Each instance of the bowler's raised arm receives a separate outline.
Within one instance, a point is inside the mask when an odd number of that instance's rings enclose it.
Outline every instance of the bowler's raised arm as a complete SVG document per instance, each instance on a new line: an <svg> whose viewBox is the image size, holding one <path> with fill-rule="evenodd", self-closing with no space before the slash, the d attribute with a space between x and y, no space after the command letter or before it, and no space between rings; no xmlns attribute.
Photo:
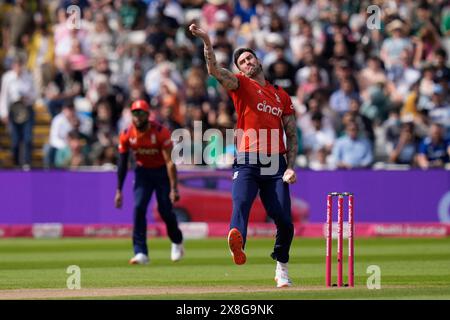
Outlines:
<svg viewBox="0 0 450 320"><path fill-rule="evenodd" d="M195 24L190 24L189 29L193 35L202 39L204 43L204 52L205 58L207 65L208 73L216 78L226 89L231 90L236 90L239 86L239 82L236 76L230 71L224 68L220 67L217 63L210 39L207 33Z"/></svg>

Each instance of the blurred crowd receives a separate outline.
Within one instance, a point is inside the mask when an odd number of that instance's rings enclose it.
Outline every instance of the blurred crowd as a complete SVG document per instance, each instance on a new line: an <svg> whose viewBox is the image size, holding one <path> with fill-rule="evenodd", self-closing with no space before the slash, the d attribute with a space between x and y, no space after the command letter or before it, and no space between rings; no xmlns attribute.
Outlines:
<svg viewBox="0 0 450 320"><path fill-rule="evenodd" d="M444 167L450 163L450 68L450 2L445 0L389 0L385 1L323 0L85 0L5 0L1 2L1 51L0 126L6 126L11 136L13 160L17 166L31 166L36 105L44 106L52 118L48 142L44 147L44 167L70 168L84 166L114 167L116 163L118 134L131 123L130 105L132 100L145 99L152 105L152 118L173 129L184 128L193 132L195 121L202 121L202 131L215 127L223 132L234 127L236 117L232 103L221 85L206 73L202 41L189 33L188 26L195 22L209 32L219 65L236 71L231 59L234 48L242 46L252 47L259 57L268 80L284 88L291 96L297 111L299 144L298 165L316 170L396 166L425 168ZM217 167L229 166L234 151L232 145L224 145L222 149L211 154Z"/></svg>

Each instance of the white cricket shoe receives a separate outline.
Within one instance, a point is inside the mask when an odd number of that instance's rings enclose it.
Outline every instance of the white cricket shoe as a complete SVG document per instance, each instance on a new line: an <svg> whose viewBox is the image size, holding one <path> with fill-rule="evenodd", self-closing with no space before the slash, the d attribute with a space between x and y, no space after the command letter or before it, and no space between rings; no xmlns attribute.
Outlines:
<svg viewBox="0 0 450 320"><path fill-rule="evenodd" d="M277 264L275 274L275 280L277 283L277 287L279 288L292 286L292 282L288 274L288 263L282 263L278 261L277 260Z"/></svg>
<svg viewBox="0 0 450 320"><path fill-rule="evenodd" d="M180 261L184 256L184 248L183 243L178 244L172 243L171 250L171 260L175 262Z"/></svg>
<svg viewBox="0 0 450 320"><path fill-rule="evenodd" d="M145 265L149 263L149 259L148 256L142 253L137 253L134 257L129 260L129 264L133 264L131 265L137 264L141 264Z"/></svg>

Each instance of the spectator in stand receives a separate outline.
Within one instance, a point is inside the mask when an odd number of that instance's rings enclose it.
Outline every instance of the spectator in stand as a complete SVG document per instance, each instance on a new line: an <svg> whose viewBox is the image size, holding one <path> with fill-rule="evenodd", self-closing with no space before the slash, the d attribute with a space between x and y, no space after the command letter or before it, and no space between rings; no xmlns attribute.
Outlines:
<svg viewBox="0 0 450 320"><path fill-rule="evenodd" d="M416 158L418 150L419 144L419 140L414 131L414 122L406 122L401 125L401 129L399 138L394 144L393 149L389 156L389 162L397 164L413 166L417 165L416 164Z"/></svg>
<svg viewBox="0 0 450 320"><path fill-rule="evenodd" d="M332 151L332 156L336 164L336 167L342 169L367 168L372 165L374 158L370 141L366 138L359 136L359 130L358 125L354 122L350 122L346 128L346 135L337 139Z"/></svg>
<svg viewBox="0 0 450 320"><path fill-rule="evenodd" d="M91 64L89 56L84 52L83 52L80 41L77 39L73 39L71 43L71 49L66 58L69 63L71 70L75 71L79 71L83 73L87 71Z"/></svg>
<svg viewBox="0 0 450 320"><path fill-rule="evenodd" d="M106 15L101 12L97 12L95 16L95 23L93 32L89 33L87 36L87 40L90 44L91 51L90 53L93 58L100 57L111 57L114 52L115 38L115 34L113 30L109 27L108 22Z"/></svg>
<svg viewBox="0 0 450 320"><path fill-rule="evenodd" d="M301 17L311 22L318 20L320 11L319 12L319 7L317 3L317 1L307 0L300 0L293 4L289 13L289 17L291 22L297 17Z"/></svg>
<svg viewBox="0 0 450 320"><path fill-rule="evenodd" d="M432 23L428 23L420 29L419 34L417 38L413 40L415 44L414 59L414 66L419 69L423 63L431 63L434 58L435 51L441 48L441 44L439 35L435 27L430 24Z"/></svg>
<svg viewBox="0 0 450 320"><path fill-rule="evenodd" d="M410 90L412 85L416 83L421 77L420 69L416 69L413 65L412 60L412 56L411 52L407 50L403 50L400 56L401 63L397 65L389 70L387 76L389 80L387 83L387 89L393 102L404 102L404 100Z"/></svg>
<svg viewBox="0 0 450 320"><path fill-rule="evenodd" d="M434 59L433 64L435 68L435 80L436 82L440 82L442 80L446 82L446 83L450 83L450 69L447 65L447 59L448 55L446 51L444 49L440 48L434 53Z"/></svg>
<svg viewBox="0 0 450 320"><path fill-rule="evenodd" d="M124 98L122 94L111 84L108 77L104 74L99 74L95 79L94 88L96 89L90 92L94 93L92 94L89 101L94 107L99 101L107 101L111 108L113 123L117 122L119 118L122 111L122 106L124 102ZM95 108L91 111L95 112Z"/></svg>
<svg viewBox="0 0 450 320"><path fill-rule="evenodd" d="M355 121L360 129L362 135L371 141L373 145L375 141L375 136L374 131L373 124L371 120L360 112L361 102L358 98L352 98L350 101L350 108L348 112L344 116L342 120L342 124L346 127L347 121Z"/></svg>
<svg viewBox="0 0 450 320"><path fill-rule="evenodd" d="M3 76L1 80L0 97L0 119L9 129L11 137L11 143L14 166L21 166L25 169L30 169L32 158L34 117L34 104L37 96L32 76L26 69L24 58L20 56L16 56L13 61L11 70L7 71ZM20 150L23 142L24 148L24 153L22 158Z"/></svg>
<svg viewBox="0 0 450 320"><path fill-rule="evenodd" d="M176 69L173 63L162 58L161 57L162 61L158 61L154 67L149 70L145 76L145 86L146 92L151 98L157 95L161 88L161 83L166 81L170 81L174 83L178 88L182 88L183 79L180 73Z"/></svg>
<svg viewBox="0 0 450 320"><path fill-rule="evenodd" d="M57 151L63 149L67 147L67 136L69 132L75 129L76 124L79 120L77 116L75 111L75 107L72 100L64 100L62 104L62 108L61 112L54 117L51 122L49 138L49 143L44 147L45 161L45 166L48 168L53 168L55 165L55 160Z"/></svg>
<svg viewBox="0 0 450 320"><path fill-rule="evenodd" d="M75 168L88 165L88 150L87 146L82 138L81 134L76 130L71 130L67 136L67 144L63 149L58 149L56 153L55 164L56 168Z"/></svg>
<svg viewBox="0 0 450 320"><path fill-rule="evenodd" d="M250 22L252 17L257 14L256 13L256 9L254 3L254 1L250 0L236 0L235 3L234 15L238 17L240 20L240 24L248 23Z"/></svg>
<svg viewBox="0 0 450 320"><path fill-rule="evenodd" d="M74 45L73 42L78 42L81 48L80 50L85 53L90 52L90 47L88 41L88 31L82 27L69 29L67 27L68 22L65 20L59 30L55 31L55 54L57 58L66 58L71 52Z"/></svg>
<svg viewBox="0 0 450 320"><path fill-rule="evenodd" d="M271 18L274 14L278 15L284 22L291 21L293 20L289 18L290 11L291 9L288 5L284 0L264 0L262 1L257 1L256 9L259 19L261 22L262 27L266 27L266 26L270 25L272 19Z"/></svg>
<svg viewBox="0 0 450 320"><path fill-rule="evenodd" d="M109 83L111 82L112 73L109 62L105 57L98 57L93 60L93 65L91 69L83 76L83 87L86 92L86 98L90 101L92 105L96 104L99 98L97 90L97 86L100 79L105 80Z"/></svg>
<svg viewBox="0 0 450 320"><path fill-rule="evenodd" d="M4 16L2 38L3 48L8 58L12 59L20 54L24 54L30 35L33 30L33 15L26 0L16 0L12 9Z"/></svg>
<svg viewBox="0 0 450 320"><path fill-rule="evenodd" d="M141 30L145 29L147 20L146 17L146 4L141 0L126 0L113 3L121 5L117 9L120 20L120 27L127 31L132 30Z"/></svg>
<svg viewBox="0 0 450 320"><path fill-rule="evenodd" d="M215 13L220 10L224 10L228 13L229 17L233 17L233 11L232 7L227 0L207 0L203 6L202 9L202 18L205 20L202 20L201 24L208 30L214 25L215 21Z"/></svg>
<svg viewBox="0 0 450 320"><path fill-rule="evenodd" d="M351 81L355 90L358 89L357 85L358 85L356 80L354 76L355 71L352 65L351 61L346 58L338 57L334 57L329 60L330 64L326 66L330 73L330 89L333 91L339 90L339 89L344 81L349 80Z"/></svg>
<svg viewBox="0 0 450 320"><path fill-rule="evenodd" d="M64 59L58 59L57 64L58 70L51 82L48 85L46 89L47 106L50 114L54 118L59 113L65 100L72 99L83 94L83 74L79 71L71 70L69 61Z"/></svg>
<svg viewBox="0 0 450 320"><path fill-rule="evenodd" d="M316 32L313 28L312 24L308 22L303 18L297 18L293 23L290 29L290 38L289 42L293 55L293 62L296 64L300 62L303 58L303 49L305 45L313 43L314 45L314 54L318 56L322 55L323 47L323 38L322 34L320 30Z"/></svg>
<svg viewBox="0 0 450 320"><path fill-rule="evenodd" d="M388 150L388 154L392 151L394 144L398 141L401 131L402 124L399 111L397 108L392 108L389 113L387 119L382 123L381 128L385 136L385 146Z"/></svg>
<svg viewBox="0 0 450 320"><path fill-rule="evenodd" d="M284 47L280 46L275 49L276 55L276 59L268 67L268 72L267 70L268 77L268 81L275 85L277 85L284 89L290 96L294 96L296 92L295 77L295 69L292 63L285 57L284 52Z"/></svg>
<svg viewBox="0 0 450 320"><path fill-rule="evenodd" d="M303 147L309 164L313 163L322 163L321 157L323 156L322 152L325 152L325 158L331 153L333 145L335 141L336 136L334 130L331 128L324 128L322 124L323 115L319 112L315 112L317 113L312 114L311 120L314 128L314 132L307 133L303 135Z"/></svg>
<svg viewBox="0 0 450 320"><path fill-rule="evenodd" d="M299 102L303 104L312 94L314 92L319 89L327 89L327 84L323 79L321 75L319 66L314 65L309 68L309 75L307 79L298 86L296 94Z"/></svg>
<svg viewBox="0 0 450 320"><path fill-rule="evenodd" d="M417 159L418 164L420 168L424 169L437 168L444 168L444 166L450 162L450 141L444 137L444 130L441 124L433 123L430 128L428 136L424 139L422 141L419 148L419 153Z"/></svg>
<svg viewBox="0 0 450 320"><path fill-rule="evenodd" d="M447 99L448 93L444 91L443 87L438 84L433 88L433 93L430 104L427 109L430 110L428 116L432 122L440 123L444 129L444 133L445 137L450 137L450 104Z"/></svg>
<svg viewBox="0 0 450 320"><path fill-rule="evenodd" d="M411 40L407 36L405 30L406 26L401 20L397 19L387 24L387 30L392 36L386 39L385 39L382 45L380 56L388 70L401 63L400 56L405 49L412 53L413 46Z"/></svg>
<svg viewBox="0 0 450 320"><path fill-rule="evenodd" d="M170 83L166 84L164 83L161 87L161 94L157 98L158 104L161 109L166 108L170 109L170 116L179 126L184 123L184 118L185 108L181 106L179 94L178 90L176 86L172 86Z"/></svg>
<svg viewBox="0 0 450 320"><path fill-rule="evenodd" d="M378 83L375 85L371 86L368 91L369 99L364 101L361 107L361 114L369 118L372 123L376 126L380 125L387 117L391 104L390 97L385 83Z"/></svg>
<svg viewBox="0 0 450 320"><path fill-rule="evenodd" d="M369 89L373 86L379 83L387 83L387 78L386 73L383 67L382 61L376 56L371 56L367 61L367 66L359 72L357 78L359 86L361 98L364 100L369 100Z"/></svg>
<svg viewBox="0 0 450 320"><path fill-rule="evenodd" d="M419 110L425 109L425 110L429 111L430 101L436 84L434 80L435 78L435 72L436 70L433 65L429 64L423 66L421 78L419 84L419 97L418 106Z"/></svg>
<svg viewBox="0 0 450 320"><path fill-rule="evenodd" d="M330 98L330 107L342 117L344 113L350 110L350 102L352 98L359 99L359 95L355 89L354 85L350 78L343 79L343 81L339 90L335 91Z"/></svg>
<svg viewBox="0 0 450 320"><path fill-rule="evenodd" d="M31 37L27 50L28 56L27 67L32 73L38 97L43 97L44 93L44 88L47 86L51 79L54 67L54 41L48 23L45 19L45 16L39 12L34 14L34 19L35 29Z"/></svg>

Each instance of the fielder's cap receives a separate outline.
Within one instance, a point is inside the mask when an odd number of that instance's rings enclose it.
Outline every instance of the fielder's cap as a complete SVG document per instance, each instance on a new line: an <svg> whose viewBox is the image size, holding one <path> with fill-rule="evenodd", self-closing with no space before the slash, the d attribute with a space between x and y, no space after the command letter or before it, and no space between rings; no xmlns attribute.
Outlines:
<svg viewBox="0 0 450 320"><path fill-rule="evenodd" d="M136 100L136 101L132 103L131 107L131 111L140 110L144 111L148 113L149 113L150 109L149 104L144 100Z"/></svg>
<svg viewBox="0 0 450 320"><path fill-rule="evenodd" d="M239 56L245 52L249 52L255 56L257 59L257 56L255 52L251 49L246 47L242 47L244 48L239 48L234 51L233 55L233 59L234 63L239 70L239 67L237 63Z"/></svg>

